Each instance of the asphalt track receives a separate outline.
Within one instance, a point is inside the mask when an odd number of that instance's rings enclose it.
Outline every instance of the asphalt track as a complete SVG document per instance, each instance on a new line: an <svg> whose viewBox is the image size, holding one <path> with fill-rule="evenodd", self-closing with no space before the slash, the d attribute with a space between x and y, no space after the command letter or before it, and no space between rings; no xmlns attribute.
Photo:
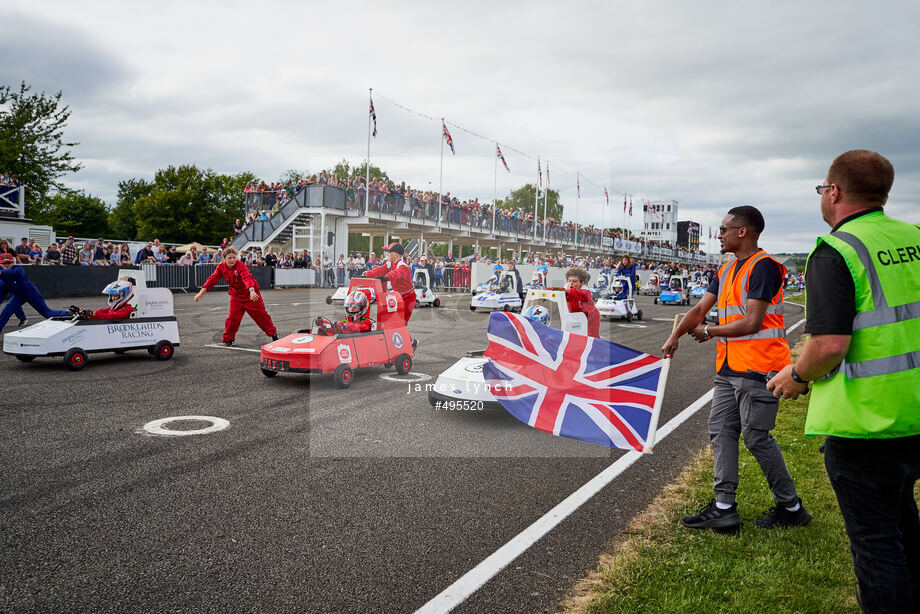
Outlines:
<svg viewBox="0 0 920 614"><path fill-rule="evenodd" d="M182 344L172 361L156 362L146 353L92 355L82 372L68 372L60 359L40 359L28 364L0 356L0 456L3 466L0 499L0 611L185 612L411 612L419 608L620 457L624 452L553 437L530 429L502 411L437 411L427 403L425 391L411 391L407 384L379 380L384 368L360 369L350 390L336 390L328 376L261 376L256 353L217 348L228 301L224 293L213 292L197 305L186 295L175 296ZM457 607L456 612L550 612L609 545L706 442L705 407ZM486 315L468 312L469 296L444 296L441 308L416 309L409 328L420 342L413 371L435 377L466 351L484 348ZM659 425L664 424L712 387L714 344L698 344L687 337L673 361ZM306 326L315 316L339 313L321 302L326 290L266 291L264 300L282 333ZM602 336L656 354L672 327L668 320L686 308L657 305L641 296L645 328L603 324ZM143 434L141 427L149 421L179 415L209 415L230 421L228 429L205 435L166 438ZM237 336L238 347L257 349L266 339L248 318ZM801 319L801 308L787 304L787 326ZM84 306L99 307L102 298L81 299ZM73 300L51 301L53 307L64 307Z"/></svg>

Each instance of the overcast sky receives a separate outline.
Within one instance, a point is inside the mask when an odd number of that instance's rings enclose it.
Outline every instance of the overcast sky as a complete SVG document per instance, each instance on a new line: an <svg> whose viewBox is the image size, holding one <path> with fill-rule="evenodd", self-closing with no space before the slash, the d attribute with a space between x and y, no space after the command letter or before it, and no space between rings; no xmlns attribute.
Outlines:
<svg viewBox="0 0 920 614"><path fill-rule="evenodd" d="M374 88L379 133L371 148L371 161L412 186L438 190L441 122L424 119L392 105L387 98L427 115L444 118L488 138L483 140L449 124L458 155L444 155L443 189L459 196L491 201L494 188L494 144L497 139L513 172L498 171L498 195L535 178L536 161L511 149L549 160L552 187L560 191L568 219L576 215L575 171L584 175L577 219L582 223L621 225L623 193L633 195L633 228L641 226L641 199L678 200L681 217L715 227L729 207L749 203L762 209L767 225L760 244L770 251L807 251L826 227L820 218L814 186L823 180L831 160L846 149L871 148L891 158L897 173L887 212L916 223L920 178L920 2L476 2L447 3L171 2L40 2L4 9L6 27L0 41L0 82L15 85L22 79L49 93L60 90L73 111L66 137L80 142L74 154L86 167L67 181L114 204L118 181L132 177L151 178L158 168L189 163L229 174L249 170L270 182L288 168L317 171L345 157L355 165L366 157L368 88ZM604 208L604 183L610 187L611 207Z"/></svg>

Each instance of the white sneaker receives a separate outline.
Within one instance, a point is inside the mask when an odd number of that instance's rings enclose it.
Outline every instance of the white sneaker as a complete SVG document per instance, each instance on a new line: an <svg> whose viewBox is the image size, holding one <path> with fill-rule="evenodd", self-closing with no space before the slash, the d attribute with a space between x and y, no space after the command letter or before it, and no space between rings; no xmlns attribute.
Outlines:
<svg viewBox="0 0 920 614"><path fill-rule="evenodd" d="M28 318L24 318L19 321L19 325L20 327L25 326L28 324Z"/></svg>

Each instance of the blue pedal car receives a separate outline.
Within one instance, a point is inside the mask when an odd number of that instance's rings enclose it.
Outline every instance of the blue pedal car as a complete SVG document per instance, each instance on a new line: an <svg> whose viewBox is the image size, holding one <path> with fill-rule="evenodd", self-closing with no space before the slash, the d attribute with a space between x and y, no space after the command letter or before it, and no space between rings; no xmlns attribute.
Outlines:
<svg viewBox="0 0 920 614"><path fill-rule="evenodd" d="M654 299L655 304L661 303L668 304L689 305L689 296L687 288L682 279L676 276L671 276L668 283L668 289L662 291L660 295Z"/></svg>

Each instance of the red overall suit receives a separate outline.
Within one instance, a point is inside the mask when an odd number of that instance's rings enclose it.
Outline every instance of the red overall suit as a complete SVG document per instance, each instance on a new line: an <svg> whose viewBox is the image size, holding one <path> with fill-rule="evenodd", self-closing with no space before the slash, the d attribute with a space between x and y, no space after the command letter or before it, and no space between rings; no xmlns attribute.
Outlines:
<svg viewBox="0 0 920 614"><path fill-rule="evenodd" d="M230 304L222 339L225 342L234 340L244 312L249 314L259 327L270 337L276 336L277 331L265 307L258 284L245 264L238 260L232 270L222 261L202 285L202 289L211 290L222 277L229 285ZM258 297L258 301L250 301L249 294L249 289L254 289Z"/></svg>
<svg viewBox="0 0 920 614"><path fill-rule="evenodd" d="M600 316L599 312L595 306L590 291L583 289L576 289L566 289L566 296L568 307L570 312L580 312L585 313L587 317L588 335L599 338L599 332Z"/></svg>
<svg viewBox="0 0 920 614"><path fill-rule="evenodd" d="M93 311L91 316L87 319L96 320L117 320L130 318L131 314L136 308L130 304L126 304L121 307L116 309L108 307L103 308Z"/></svg>
<svg viewBox="0 0 920 614"><path fill-rule="evenodd" d="M411 269L404 261L400 260L394 267L389 261L382 265L369 270L365 273L365 277L371 278L385 276L392 285L393 290L400 293L404 302L404 312L406 325L407 325L416 302L416 296L414 287L411 277Z"/></svg>

